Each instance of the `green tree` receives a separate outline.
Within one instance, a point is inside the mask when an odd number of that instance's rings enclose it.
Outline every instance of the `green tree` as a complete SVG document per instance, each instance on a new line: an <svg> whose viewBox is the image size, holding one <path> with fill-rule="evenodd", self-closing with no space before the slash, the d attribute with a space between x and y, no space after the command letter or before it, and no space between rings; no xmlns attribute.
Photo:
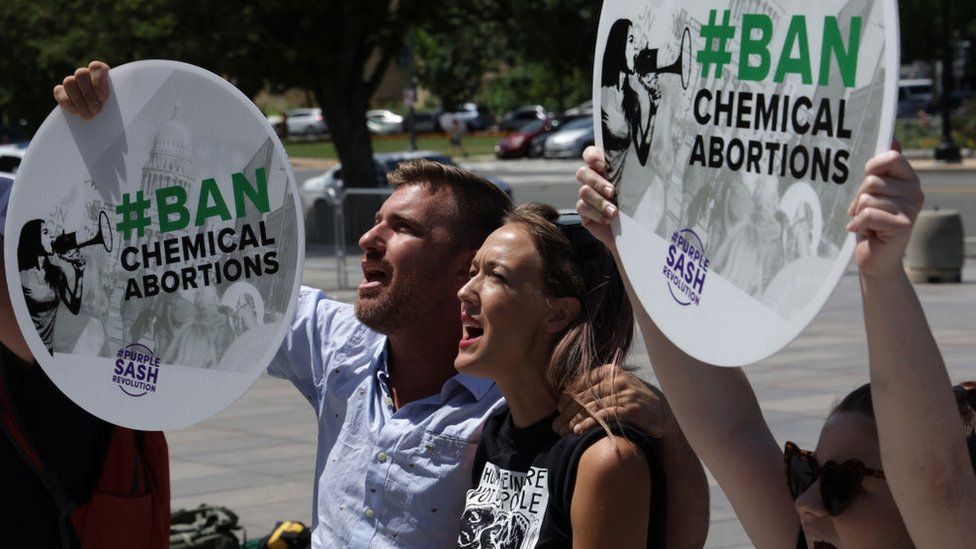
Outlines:
<svg viewBox="0 0 976 549"><path fill-rule="evenodd" d="M498 70L504 59L506 40L502 6L500 0L471 0L465 3L449 3L439 12L431 14L414 32L415 55L417 59L417 80L427 89L438 96L446 109L453 109L460 103L471 99L481 90L486 73Z"/></svg>
<svg viewBox="0 0 976 549"><path fill-rule="evenodd" d="M50 93L53 86L77 67L96 57L114 63L148 57L182 58L181 48L193 50L187 40L172 40L176 33L181 4L189 4L183 0L155 0L151 2L99 0L84 1L24 0L4 0L0 5L0 18L4 23L4 55L0 57L0 72L6 76L0 81L0 112L7 113L7 119L26 119L29 129L35 129L55 104Z"/></svg>
<svg viewBox="0 0 976 549"><path fill-rule="evenodd" d="M901 62L908 63L916 60L931 61L941 58L942 38L942 0L899 0L898 5L899 10L901 45ZM950 12L950 33L954 39L976 39L976 3L971 0L948 0Z"/></svg>
<svg viewBox="0 0 976 549"><path fill-rule="evenodd" d="M376 179L365 112L387 68L401 48L406 29L445 0L279 0L262 0L248 4L229 0L202 2L195 0L5 0L0 3L0 20L4 21L5 54L0 59L0 72L11 77L0 82L0 110L36 126L53 106L49 90L68 72L96 57L113 64L148 58L166 58L187 61L226 77L250 96L268 84L273 88L297 87L312 90L328 121L344 171L345 184L352 186L370 185Z"/></svg>
<svg viewBox="0 0 976 549"><path fill-rule="evenodd" d="M227 74L244 79L260 78L278 87L297 87L311 89L327 120L343 169L343 178L346 186L371 186L376 179L365 113L388 67L402 48L407 29L429 9L436 9L439 0L325 0L263 0L252 5L253 26L242 30L250 35L247 58L227 68ZM220 0L230 6L237 6L238 2Z"/></svg>
<svg viewBox="0 0 976 549"><path fill-rule="evenodd" d="M600 4L591 0L473 0L467 3L450 4L425 20L417 34L418 78L422 85L440 98L444 104L451 105L473 97L499 111L511 109L526 103L538 103L561 110L589 97L594 44L598 25Z"/></svg>
<svg viewBox="0 0 976 549"><path fill-rule="evenodd" d="M554 97L557 110L562 111L571 106L570 101L590 95L594 51L599 23L601 3L590 0L535 0L531 2L516 0L506 0L509 17L507 26L511 46L523 63L534 65L541 82L547 84L547 93Z"/></svg>

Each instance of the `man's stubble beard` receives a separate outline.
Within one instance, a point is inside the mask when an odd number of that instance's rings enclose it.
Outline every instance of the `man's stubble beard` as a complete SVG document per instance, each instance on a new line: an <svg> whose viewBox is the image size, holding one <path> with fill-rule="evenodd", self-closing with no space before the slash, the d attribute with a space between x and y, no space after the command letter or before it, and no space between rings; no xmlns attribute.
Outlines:
<svg viewBox="0 0 976 549"><path fill-rule="evenodd" d="M402 274L393 278L391 284L376 295L365 297L359 296L355 304L355 314L358 320L371 329L381 334L390 335L406 326L418 325L435 304L440 302L439 296L431 295L431 283L436 284L441 282L432 277L425 277L420 274ZM425 293L423 289L425 285L428 289Z"/></svg>

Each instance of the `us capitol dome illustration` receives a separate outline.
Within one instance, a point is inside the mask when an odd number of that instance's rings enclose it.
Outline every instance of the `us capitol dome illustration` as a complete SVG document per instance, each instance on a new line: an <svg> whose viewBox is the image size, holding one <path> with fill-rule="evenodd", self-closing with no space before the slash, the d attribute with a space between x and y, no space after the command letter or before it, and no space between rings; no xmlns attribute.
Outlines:
<svg viewBox="0 0 976 549"><path fill-rule="evenodd" d="M180 104L175 104L171 118L160 126L154 138L149 158L142 171L142 188L147 195L153 195L157 189L175 185L179 185L186 189L192 184L193 180L191 152L193 144L193 137L189 130L180 118Z"/></svg>

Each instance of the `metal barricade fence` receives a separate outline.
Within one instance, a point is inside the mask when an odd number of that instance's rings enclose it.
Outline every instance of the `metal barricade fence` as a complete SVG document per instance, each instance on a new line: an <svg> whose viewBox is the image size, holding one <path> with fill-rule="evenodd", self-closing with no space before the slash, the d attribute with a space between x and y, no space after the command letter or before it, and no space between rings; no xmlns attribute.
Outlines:
<svg viewBox="0 0 976 549"><path fill-rule="evenodd" d="M338 290L348 289L348 274L346 270L345 254L345 207L347 196L374 196L387 197L392 194L394 189L390 187L382 188L352 188L335 191L330 189L328 195L329 202L333 207L335 262Z"/></svg>

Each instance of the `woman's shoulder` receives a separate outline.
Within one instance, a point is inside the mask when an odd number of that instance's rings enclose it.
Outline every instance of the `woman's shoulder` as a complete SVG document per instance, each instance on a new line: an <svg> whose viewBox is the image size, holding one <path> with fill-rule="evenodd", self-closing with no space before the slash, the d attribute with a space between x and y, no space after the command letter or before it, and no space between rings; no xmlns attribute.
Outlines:
<svg viewBox="0 0 976 549"><path fill-rule="evenodd" d="M631 465L636 461L646 467L650 461L657 461L659 450L658 441L628 423L622 422L608 423L608 429L598 426L580 434L569 434L559 440L551 453L555 457L564 456L577 462L586 456L588 465L602 467Z"/></svg>
<svg viewBox="0 0 976 549"><path fill-rule="evenodd" d="M553 448L549 484L554 513L568 530L575 530L574 523L582 516L591 517L590 510L603 509L603 515L599 522L614 516L619 519L630 510L643 508L648 527L649 547L663 547L666 539L666 484L660 462L656 441L632 427L626 425L610 424L610 434L600 426L582 434L563 437Z"/></svg>
<svg viewBox="0 0 976 549"><path fill-rule="evenodd" d="M570 499L575 489L577 477L584 471L586 476L608 479L625 477L637 480L646 478L653 484L663 476L659 458L660 450L656 440L626 423L614 423L609 425L610 434L600 426L580 434L570 434L560 439L550 452L550 486L561 499Z"/></svg>
<svg viewBox="0 0 976 549"><path fill-rule="evenodd" d="M600 476L619 475L623 473L647 473L648 462L642 447L632 440L624 436L615 434L609 435L605 434L581 452L579 468L589 474Z"/></svg>

